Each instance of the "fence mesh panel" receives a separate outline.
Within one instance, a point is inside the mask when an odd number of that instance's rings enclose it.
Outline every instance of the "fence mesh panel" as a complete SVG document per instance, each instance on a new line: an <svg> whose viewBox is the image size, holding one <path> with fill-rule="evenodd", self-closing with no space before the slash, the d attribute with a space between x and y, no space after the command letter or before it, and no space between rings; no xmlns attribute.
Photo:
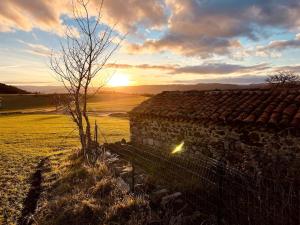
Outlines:
<svg viewBox="0 0 300 225"><path fill-rule="evenodd" d="M206 157L201 158L183 157L170 154L143 146L136 146L125 144L109 144L105 147L113 152L118 154L134 164L141 167L157 179L173 188L182 192L187 200L198 209L214 215L227 224L256 225L300 225L300 193L298 185L292 181L271 179L263 176L251 177L233 168L228 167L222 162Z"/></svg>

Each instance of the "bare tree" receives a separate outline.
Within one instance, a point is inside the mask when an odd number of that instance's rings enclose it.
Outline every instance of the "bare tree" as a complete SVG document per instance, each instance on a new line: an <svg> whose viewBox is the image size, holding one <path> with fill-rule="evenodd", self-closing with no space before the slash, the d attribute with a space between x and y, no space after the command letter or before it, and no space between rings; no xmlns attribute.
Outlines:
<svg viewBox="0 0 300 225"><path fill-rule="evenodd" d="M297 86L300 81L300 76L294 72L292 71L279 71L278 73L273 75L269 75L266 79L266 82L270 84L271 86L276 88L281 87L293 87Z"/></svg>
<svg viewBox="0 0 300 225"><path fill-rule="evenodd" d="M52 53L50 60L50 68L56 75L58 79L64 86L68 94L68 101L64 101L67 110L76 124L79 131L79 135L83 154L86 155L93 147L91 129L91 125L87 110L87 103L89 91L92 82L96 77L101 81L97 88L101 88L107 81L107 75L100 73L105 65L117 49L120 43L118 36L114 31L114 28L101 23L101 12L103 4L103 0L99 0L97 6L98 8L96 17L90 13L91 3L87 0L72 0L73 14L78 32L74 31L74 29L68 25L65 39L60 44L60 51Z"/></svg>

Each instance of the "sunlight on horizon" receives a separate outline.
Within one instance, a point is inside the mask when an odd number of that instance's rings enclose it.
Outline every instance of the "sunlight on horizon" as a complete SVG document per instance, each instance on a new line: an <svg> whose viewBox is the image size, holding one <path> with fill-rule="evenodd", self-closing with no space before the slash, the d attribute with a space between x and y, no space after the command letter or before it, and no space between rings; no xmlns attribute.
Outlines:
<svg viewBox="0 0 300 225"><path fill-rule="evenodd" d="M130 83L130 81L127 74L121 73L117 73L113 75L108 82L108 86L113 87L124 86L128 86Z"/></svg>

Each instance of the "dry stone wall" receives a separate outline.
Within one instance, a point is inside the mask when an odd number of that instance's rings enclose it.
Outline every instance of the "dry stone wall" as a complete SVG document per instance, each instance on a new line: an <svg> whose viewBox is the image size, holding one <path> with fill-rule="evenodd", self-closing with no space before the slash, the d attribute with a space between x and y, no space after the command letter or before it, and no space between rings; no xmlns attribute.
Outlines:
<svg viewBox="0 0 300 225"><path fill-rule="evenodd" d="M176 121L160 118L135 117L131 116L130 122L131 138L131 142L135 144L149 146L162 151L170 152L179 144L184 140L184 151L181 156L189 155L196 158L206 156L216 159L221 159L225 160L227 164L252 175L261 174L278 178L291 178L300 177L300 131L287 129L283 130L276 130L275 128L252 126L245 124L223 124L196 122L180 121Z"/></svg>

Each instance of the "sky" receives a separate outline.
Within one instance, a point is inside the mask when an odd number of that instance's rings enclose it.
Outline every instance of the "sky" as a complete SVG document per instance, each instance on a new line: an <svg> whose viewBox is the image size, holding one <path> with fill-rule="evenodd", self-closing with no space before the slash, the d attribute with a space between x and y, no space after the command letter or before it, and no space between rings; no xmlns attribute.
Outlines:
<svg viewBox="0 0 300 225"><path fill-rule="evenodd" d="M125 0L105 0L102 10L102 21L104 25L114 27L115 34L120 38L126 35L120 47L106 67L101 73L111 73L114 77L111 85L180 84L211 83L224 83L247 84L264 82L265 76L284 70L300 72L300 0L294 0ZM65 38L65 30L67 26L77 29L72 13L71 1L67 0L0 0L0 82L15 85L26 85L53 86L59 84L53 73L49 68L49 56L51 52L59 50L59 42ZM99 0L90 0L91 12L99 4Z"/></svg>

